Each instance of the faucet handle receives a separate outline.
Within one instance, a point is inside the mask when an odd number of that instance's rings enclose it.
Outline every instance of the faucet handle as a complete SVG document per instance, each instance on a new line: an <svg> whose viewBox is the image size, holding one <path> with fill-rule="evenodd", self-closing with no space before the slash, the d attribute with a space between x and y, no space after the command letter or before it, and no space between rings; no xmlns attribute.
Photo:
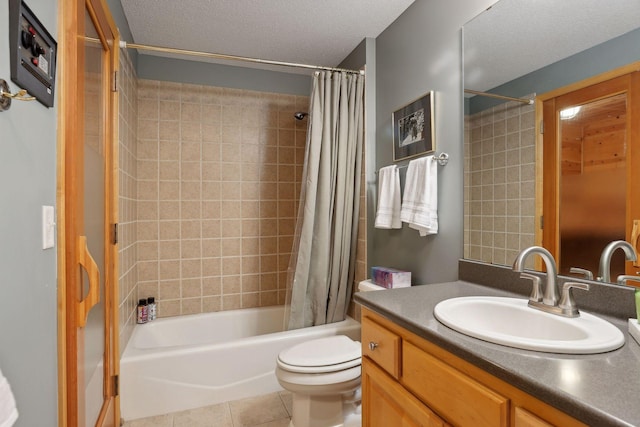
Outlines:
<svg viewBox="0 0 640 427"><path fill-rule="evenodd" d="M584 283L572 282L565 282L562 287L562 292L560 300L558 307L561 309L562 315L569 317L575 317L579 316L579 312L572 294L571 289L574 288L585 290L589 290L590 288L589 284Z"/></svg>
<svg viewBox="0 0 640 427"><path fill-rule="evenodd" d="M621 275L617 276L617 283L621 285L625 285L627 281L633 281L640 282L640 276L626 275Z"/></svg>
<svg viewBox="0 0 640 427"><path fill-rule="evenodd" d="M520 274L520 278L527 279L532 281L532 291L529 298L529 301L537 302L541 302L543 297L541 286L541 278L533 274L525 273L524 272Z"/></svg>
<svg viewBox="0 0 640 427"><path fill-rule="evenodd" d="M589 270L577 267L571 267L569 271L571 273L577 274L581 274L583 275L585 279L592 280L594 279L593 273Z"/></svg>

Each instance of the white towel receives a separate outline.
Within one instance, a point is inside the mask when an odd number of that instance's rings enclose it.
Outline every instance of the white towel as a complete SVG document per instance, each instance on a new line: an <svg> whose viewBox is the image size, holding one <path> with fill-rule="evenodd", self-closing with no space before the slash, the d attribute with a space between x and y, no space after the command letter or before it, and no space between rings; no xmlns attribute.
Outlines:
<svg viewBox="0 0 640 427"><path fill-rule="evenodd" d="M401 210L401 220L408 223L409 227L419 231L420 236L424 236L438 233L437 200L437 162L433 160L433 156L429 156L411 161L408 166Z"/></svg>
<svg viewBox="0 0 640 427"><path fill-rule="evenodd" d="M401 196L399 174L397 167L392 165L380 169L378 173L378 203L375 220L375 227L383 229L400 229L402 226L400 218Z"/></svg>
<svg viewBox="0 0 640 427"><path fill-rule="evenodd" d="M0 427L10 427L14 424L18 417L18 412L16 406L15 400L8 382L0 370Z"/></svg>

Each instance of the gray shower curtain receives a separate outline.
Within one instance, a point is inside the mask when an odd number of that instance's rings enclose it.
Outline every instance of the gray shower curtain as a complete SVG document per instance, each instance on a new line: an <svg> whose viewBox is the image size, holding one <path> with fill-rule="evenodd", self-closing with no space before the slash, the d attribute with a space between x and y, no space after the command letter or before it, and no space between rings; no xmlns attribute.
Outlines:
<svg viewBox="0 0 640 427"><path fill-rule="evenodd" d="M287 287L290 292L290 300L288 329L294 329L344 320L348 308L354 275L359 208L360 180L363 143L363 107L364 75L334 72L319 72L314 75L310 106L309 123L295 242L290 262Z"/></svg>

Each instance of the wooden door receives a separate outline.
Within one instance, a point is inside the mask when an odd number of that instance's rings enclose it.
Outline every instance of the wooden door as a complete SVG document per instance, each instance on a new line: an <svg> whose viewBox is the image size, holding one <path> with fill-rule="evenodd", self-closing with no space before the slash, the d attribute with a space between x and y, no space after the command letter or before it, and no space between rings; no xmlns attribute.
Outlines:
<svg viewBox="0 0 640 427"><path fill-rule="evenodd" d="M113 230L117 220L116 199L116 139L117 98L115 92L115 80L118 55L118 33L103 0L66 0L60 3L62 30L60 38L60 91L58 175L59 297L59 424L63 426L113 426L119 424L117 397L118 354L117 337L117 247Z"/></svg>
<svg viewBox="0 0 640 427"><path fill-rule="evenodd" d="M640 223L640 209L640 173L638 169L640 162L640 73L634 72L587 85L547 99L543 103L543 215L544 221L542 244L554 254L561 274L568 274L571 267L585 268L597 275L599 257L606 244L614 240L625 240L636 246ZM611 275L613 282L618 274L635 274L639 269L625 260L621 250L612 260ZM634 222L637 230L634 236Z"/></svg>

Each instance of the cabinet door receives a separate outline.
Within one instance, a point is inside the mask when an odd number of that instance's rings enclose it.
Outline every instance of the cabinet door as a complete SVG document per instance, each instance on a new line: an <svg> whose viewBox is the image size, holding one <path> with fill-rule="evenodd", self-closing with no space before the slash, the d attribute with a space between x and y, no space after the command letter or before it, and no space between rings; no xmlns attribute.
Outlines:
<svg viewBox="0 0 640 427"><path fill-rule="evenodd" d="M553 425L548 423L535 415L524 409L520 407L515 407L514 427L553 427Z"/></svg>
<svg viewBox="0 0 640 427"><path fill-rule="evenodd" d="M363 427L442 427L449 426L445 422L396 382L374 363L367 358L363 358L362 363L363 417Z"/></svg>
<svg viewBox="0 0 640 427"><path fill-rule="evenodd" d="M456 425L463 426L486 427L506 427L509 423L509 399L431 355L403 339L402 354L403 359L401 383L405 386L419 398L439 413L445 415L449 421Z"/></svg>

